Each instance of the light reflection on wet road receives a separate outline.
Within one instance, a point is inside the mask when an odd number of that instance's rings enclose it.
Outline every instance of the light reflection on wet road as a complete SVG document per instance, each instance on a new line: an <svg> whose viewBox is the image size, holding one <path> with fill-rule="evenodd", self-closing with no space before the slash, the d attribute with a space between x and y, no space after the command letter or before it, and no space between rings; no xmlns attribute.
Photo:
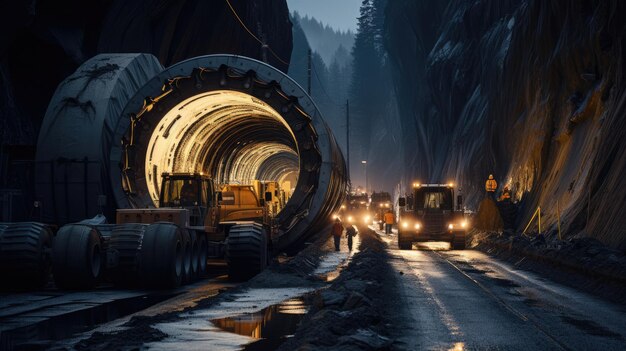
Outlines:
<svg viewBox="0 0 626 351"><path fill-rule="evenodd" d="M383 235L383 239L389 243L393 267L398 272L400 292L404 311L408 311L399 327L400 345L407 349L448 350L480 349L499 350L626 350L626 312L623 307L609 303L573 289L557 284L493 259L481 252L472 250L450 251L448 243L426 243L414 246L412 251L398 251L394 236Z"/></svg>

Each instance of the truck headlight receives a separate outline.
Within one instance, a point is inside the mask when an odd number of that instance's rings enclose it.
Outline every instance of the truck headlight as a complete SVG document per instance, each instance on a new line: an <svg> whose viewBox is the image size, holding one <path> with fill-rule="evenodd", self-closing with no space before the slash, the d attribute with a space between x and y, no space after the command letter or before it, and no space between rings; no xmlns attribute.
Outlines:
<svg viewBox="0 0 626 351"><path fill-rule="evenodd" d="M448 226L448 229L452 230L453 228L454 230L454 224L450 223Z"/></svg>
<svg viewBox="0 0 626 351"><path fill-rule="evenodd" d="M421 228L421 224L420 223L416 223L414 226L415 229L418 230Z"/></svg>
<svg viewBox="0 0 626 351"><path fill-rule="evenodd" d="M408 228L409 227L409 223L407 222L403 222L402 225L403 228Z"/></svg>
<svg viewBox="0 0 626 351"><path fill-rule="evenodd" d="M463 228L466 228L467 226L467 221L463 221L461 224L462 229Z"/></svg>

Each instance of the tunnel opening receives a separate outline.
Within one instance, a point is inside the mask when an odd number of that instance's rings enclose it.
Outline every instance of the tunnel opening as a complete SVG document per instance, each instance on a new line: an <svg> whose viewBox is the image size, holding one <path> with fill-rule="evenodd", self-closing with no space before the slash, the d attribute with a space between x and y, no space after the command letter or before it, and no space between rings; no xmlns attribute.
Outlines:
<svg viewBox="0 0 626 351"><path fill-rule="evenodd" d="M181 102L172 109L164 113L152 132L147 143L138 143L142 148L139 152L146 153L144 160L144 174L148 192L154 204L158 205L159 192L162 173L195 173L208 174L219 184L251 184L255 181L268 182L277 182L286 195L286 201L290 197L292 186L296 184L299 170L298 150L295 138L285 120L269 105L247 94L236 91L220 90L197 94Z"/></svg>
<svg viewBox="0 0 626 351"><path fill-rule="evenodd" d="M300 208L315 189L310 186L316 184L321 163L321 155L314 146L317 136L310 117L298 105L296 99L285 94L277 83L258 80L254 71L243 72L222 64L218 69L195 68L189 76L180 76L169 79L160 90L159 95L147 97L139 111L132 113L130 127L122 139L123 152L122 186L132 208L157 207L162 173L201 173L209 175L220 185L233 184L250 184L254 181L278 181L287 195L287 205L284 209Z"/></svg>
<svg viewBox="0 0 626 351"><path fill-rule="evenodd" d="M341 203L347 182L344 162L339 148L315 106L297 84L289 78L261 63L248 59L238 66L232 62L216 65L208 56L203 58L204 65L184 63L172 67L161 74L159 88L155 79L137 94L142 98L142 105L130 103L125 110L130 118L127 128L118 127L117 134L121 143L115 145L112 155L119 146L121 177L112 180L113 189L123 189L123 195L117 198L120 207L146 208L157 207L162 173L198 173L209 175L218 185L235 184L251 185L255 182L277 182L281 190L282 206L276 217L281 233L298 232L298 234L284 240L283 247L300 237L317 232L326 225L326 221ZM308 102L303 108L302 101Z"/></svg>

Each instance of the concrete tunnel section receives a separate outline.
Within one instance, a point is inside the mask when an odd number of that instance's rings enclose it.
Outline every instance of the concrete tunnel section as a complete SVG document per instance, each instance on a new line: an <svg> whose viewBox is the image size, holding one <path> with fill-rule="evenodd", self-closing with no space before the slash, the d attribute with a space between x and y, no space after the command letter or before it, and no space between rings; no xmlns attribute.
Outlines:
<svg viewBox="0 0 626 351"><path fill-rule="evenodd" d="M208 55L184 61L165 69L151 68L156 60L148 54L106 54L96 56L84 64L57 89L44 121L45 132L39 137L37 163L37 193L43 204L42 212L49 221L67 223L95 215L100 211L102 195L106 195L109 218L114 208L141 208L157 206L162 172L196 172L210 175L219 184L233 183L248 184L253 180L276 181L290 189L288 201L277 217L281 235L273 240L274 250L286 250L325 228L331 215L339 208L345 195L348 180L343 156L332 134L313 101L299 85L281 71L254 59L231 55ZM93 73L115 64L119 72L93 78ZM85 104L94 106L89 118L85 118ZM150 70L159 72L150 79L144 79ZM55 206L70 206L62 211ZM94 128L102 133L94 137ZM59 167L60 159L65 161L64 167ZM68 106L69 97L75 101ZM83 100L97 98L97 102Z"/></svg>

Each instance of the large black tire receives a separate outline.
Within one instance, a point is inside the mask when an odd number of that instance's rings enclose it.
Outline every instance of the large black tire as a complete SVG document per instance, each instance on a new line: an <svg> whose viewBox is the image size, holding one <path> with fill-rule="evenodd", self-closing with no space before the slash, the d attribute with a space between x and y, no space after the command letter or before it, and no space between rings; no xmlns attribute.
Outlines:
<svg viewBox="0 0 626 351"><path fill-rule="evenodd" d="M178 286L182 283L184 276L184 258L185 238L180 228L171 223L156 223L150 225L146 228L140 253L141 265L141 279L148 287L165 288L174 288Z"/></svg>
<svg viewBox="0 0 626 351"><path fill-rule="evenodd" d="M51 271L51 261L50 256L51 250L52 232L47 226L41 223L33 222L9 223L0 235L0 280L3 287L11 289L41 289L47 284Z"/></svg>
<svg viewBox="0 0 626 351"><path fill-rule="evenodd" d="M229 278L233 280L239 280L248 279L264 270L267 266L268 252L268 243L266 231L263 226L257 223L242 223L231 227L227 241L226 250L226 259L228 267Z"/></svg>
<svg viewBox="0 0 626 351"><path fill-rule="evenodd" d="M411 250L412 248L412 241L408 240L406 240L401 233L402 232L398 232L398 246L400 250Z"/></svg>
<svg viewBox="0 0 626 351"><path fill-rule="evenodd" d="M456 232L453 237L453 241L451 243L451 248L454 250L464 250L466 247L466 237L465 232Z"/></svg>
<svg viewBox="0 0 626 351"><path fill-rule="evenodd" d="M207 270L208 246L206 235L203 233L197 233L198 251L198 277L201 278L206 274Z"/></svg>
<svg viewBox="0 0 626 351"><path fill-rule="evenodd" d="M186 284L193 281L192 256L192 240L189 231L183 229L181 231L181 235L183 239L183 277L182 284Z"/></svg>
<svg viewBox="0 0 626 351"><path fill-rule="evenodd" d="M116 285L127 286L135 286L138 284L139 272L139 251L142 246L142 242L145 230L149 226L146 224L136 224L121 224L114 227L108 243L107 260L112 266L110 272L110 278Z"/></svg>
<svg viewBox="0 0 626 351"><path fill-rule="evenodd" d="M103 260L102 237L97 229L86 225L74 224L70 224L62 227L56 235L52 249L52 259L53 275L57 286L64 289L88 289L92 288L99 282L103 268Z"/></svg>
<svg viewBox="0 0 626 351"><path fill-rule="evenodd" d="M199 266L200 262L199 253L199 245L198 247L199 242L197 233L193 230L190 230L189 233L191 240L191 275L192 277L191 281L197 280L199 276Z"/></svg>

